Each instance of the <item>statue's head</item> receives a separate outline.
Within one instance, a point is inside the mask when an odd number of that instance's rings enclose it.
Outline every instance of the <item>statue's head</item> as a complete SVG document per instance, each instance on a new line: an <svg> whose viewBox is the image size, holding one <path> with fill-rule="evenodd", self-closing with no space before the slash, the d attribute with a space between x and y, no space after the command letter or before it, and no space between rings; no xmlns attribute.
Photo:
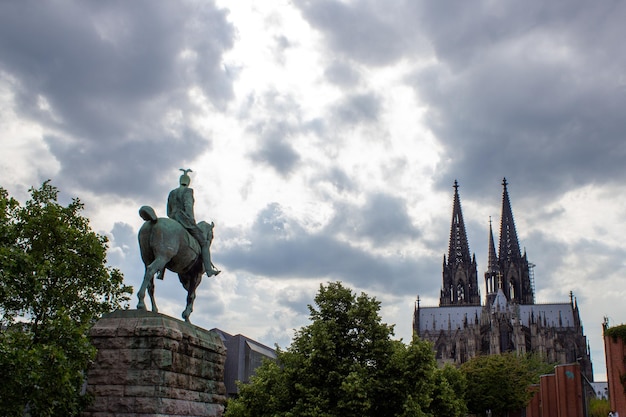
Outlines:
<svg viewBox="0 0 626 417"><path fill-rule="evenodd" d="M187 174L188 172L192 172L192 170L190 169L182 169L182 168L179 170L183 171L183 175L180 176L179 183L181 186L185 186L185 187L189 186L190 182L191 181L189 176Z"/></svg>
<svg viewBox="0 0 626 417"><path fill-rule="evenodd" d="M189 186L190 182L190 178L188 175L184 174L180 176L179 182L181 186Z"/></svg>

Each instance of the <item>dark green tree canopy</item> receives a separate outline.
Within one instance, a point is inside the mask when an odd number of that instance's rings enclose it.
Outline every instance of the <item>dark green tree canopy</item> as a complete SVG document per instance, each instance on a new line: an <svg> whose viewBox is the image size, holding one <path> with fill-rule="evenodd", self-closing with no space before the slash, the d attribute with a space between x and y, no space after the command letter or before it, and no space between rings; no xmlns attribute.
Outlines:
<svg viewBox="0 0 626 417"><path fill-rule="evenodd" d="M514 352L497 355L480 356L473 358L461 366L461 371L465 373L467 382L466 399L469 411L477 414L484 413L486 409L491 409L494 416L504 416L507 412L522 409L527 405L532 396L529 386L538 383L541 375L553 372L554 365L545 363L537 355L518 355Z"/></svg>
<svg viewBox="0 0 626 417"><path fill-rule="evenodd" d="M128 301L132 288L125 286L121 272L106 266L107 239L91 230L88 219L80 215L83 204L76 198L65 207L57 202L58 190L47 181L38 189L31 189L31 197L23 206L0 187L0 367L3 371L3 382L0 386L0 415L22 416L25 406L33 416L77 415L84 400L80 395L84 371L95 353L87 338L88 330L102 314L121 307Z"/></svg>
<svg viewBox="0 0 626 417"><path fill-rule="evenodd" d="M226 417L276 416L348 416L461 416L466 411L462 396L464 381L461 373L454 369L443 371L437 369L432 346L428 343L415 338L409 346L392 339L393 327L381 322L379 302L363 293L357 296L337 281L321 287L315 299L315 306L309 306L311 324L297 331L290 347L283 351L279 349L277 362L266 362L257 371L250 384L240 386L240 397L228 403ZM454 389L461 390L458 396ZM445 382L440 387L438 381Z"/></svg>

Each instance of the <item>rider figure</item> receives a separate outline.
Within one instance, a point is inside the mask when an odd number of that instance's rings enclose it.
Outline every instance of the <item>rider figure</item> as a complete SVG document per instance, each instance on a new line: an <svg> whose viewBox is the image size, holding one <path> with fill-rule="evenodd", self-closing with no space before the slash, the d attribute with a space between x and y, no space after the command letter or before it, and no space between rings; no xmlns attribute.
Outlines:
<svg viewBox="0 0 626 417"><path fill-rule="evenodd" d="M201 255L205 270L208 277L219 274L221 272L215 268L211 261L208 239L197 225L194 216L194 202L193 189L189 187L190 181L190 177L186 174L192 169L180 169L184 172L179 181L180 186L169 193L167 205L167 216L172 219L178 222L197 240L201 247Z"/></svg>

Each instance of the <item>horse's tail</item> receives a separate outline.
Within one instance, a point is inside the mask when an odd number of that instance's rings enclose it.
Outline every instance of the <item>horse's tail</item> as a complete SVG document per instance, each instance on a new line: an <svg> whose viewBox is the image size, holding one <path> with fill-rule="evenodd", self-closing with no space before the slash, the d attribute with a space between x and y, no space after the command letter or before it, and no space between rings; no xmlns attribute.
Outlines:
<svg viewBox="0 0 626 417"><path fill-rule="evenodd" d="M149 222L155 223L158 219L158 218L153 208L149 206L143 206L139 209L139 213L140 217L146 221L151 221Z"/></svg>

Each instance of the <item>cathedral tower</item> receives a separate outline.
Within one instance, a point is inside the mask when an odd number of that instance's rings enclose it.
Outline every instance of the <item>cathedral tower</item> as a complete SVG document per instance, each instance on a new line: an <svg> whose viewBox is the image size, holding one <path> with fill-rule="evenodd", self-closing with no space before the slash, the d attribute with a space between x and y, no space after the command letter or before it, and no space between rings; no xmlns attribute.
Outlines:
<svg viewBox="0 0 626 417"><path fill-rule="evenodd" d="M593 371L590 358L590 350L584 334L577 303L571 293L569 302L535 304L533 282L530 266L526 255L521 253L505 179L503 183L502 210L499 246L494 245L493 224L489 222L489 242L487 266L484 276L486 287L485 305L481 305L477 282L477 268L475 256L470 257L470 253L458 190L458 182L454 181L454 196L448 255L443 257L443 287L441 288L439 306L422 306L418 295L413 314L413 330L419 337L432 343L436 359L440 365L447 363L459 365L476 356L495 354L511 351L521 354L530 353L539 354L547 363L564 364L578 362L585 377L593 381Z"/></svg>
<svg viewBox="0 0 626 417"><path fill-rule="evenodd" d="M498 269L497 274L501 278L503 291L508 300L521 304L534 304L534 290L530 278L529 264L527 258L526 253L522 256L520 249L510 202L509 197L506 178L503 178L503 188L502 207L499 250Z"/></svg>
<svg viewBox="0 0 626 417"><path fill-rule="evenodd" d="M448 256L446 261L445 254L443 261L443 286L441 290L440 302L440 306L461 305L480 305L480 296L477 281L477 266L474 254L470 259L470 253L458 190L458 183L455 179L454 186L454 197Z"/></svg>

